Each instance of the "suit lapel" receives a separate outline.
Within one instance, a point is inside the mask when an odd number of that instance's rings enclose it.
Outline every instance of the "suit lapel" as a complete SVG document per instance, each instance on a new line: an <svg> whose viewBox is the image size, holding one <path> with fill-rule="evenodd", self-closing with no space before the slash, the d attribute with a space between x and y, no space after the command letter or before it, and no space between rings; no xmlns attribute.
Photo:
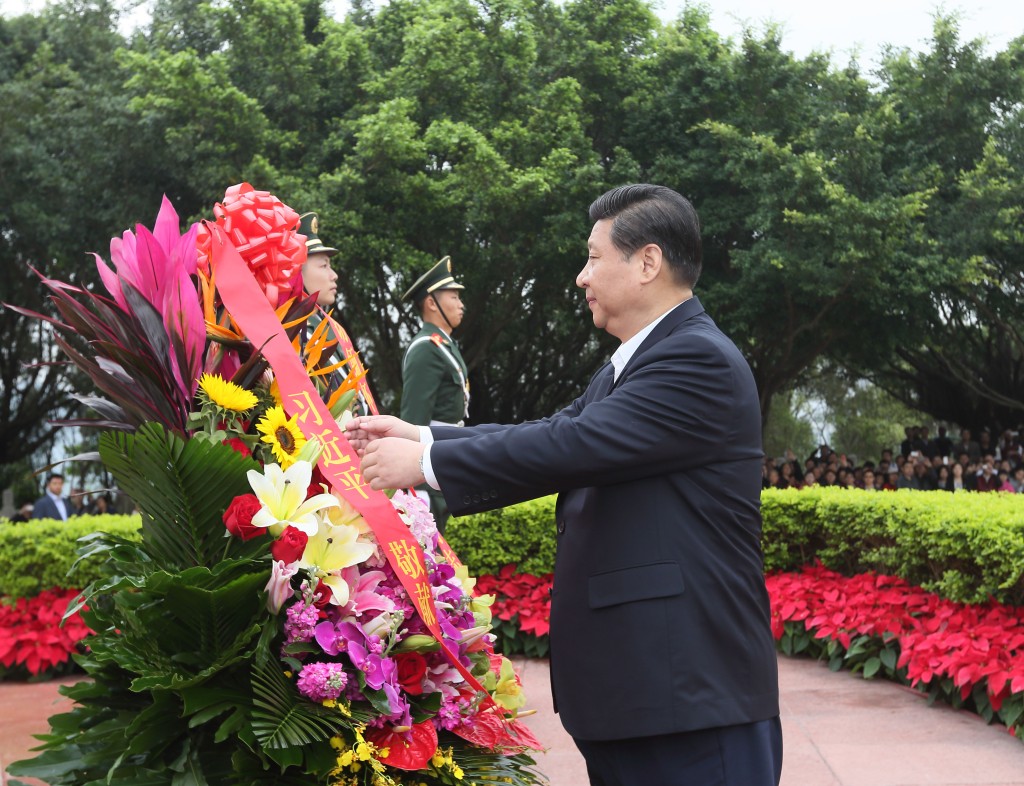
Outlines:
<svg viewBox="0 0 1024 786"><path fill-rule="evenodd" d="M613 384L613 388L622 382L644 353L675 330L682 323L705 312L697 297L694 296L682 303L662 319L636 350Z"/></svg>

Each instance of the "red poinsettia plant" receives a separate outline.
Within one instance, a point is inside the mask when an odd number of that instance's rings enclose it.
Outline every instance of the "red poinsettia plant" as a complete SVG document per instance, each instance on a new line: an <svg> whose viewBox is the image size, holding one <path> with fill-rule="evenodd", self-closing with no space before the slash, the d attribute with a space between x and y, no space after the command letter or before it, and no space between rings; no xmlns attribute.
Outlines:
<svg viewBox="0 0 1024 786"><path fill-rule="evenodd" d="M847 578L818 564L794 573L773 573L766 578L771 602L773 632L783 652L807 654L827 658L831 668L849 667L869 677L879 673L928 692L930 699L941 698L956 706L975 710L988 721L999 720L1018 736L1024 739L1024 609L991 602L976 605L953 602L910 585L898 578L870 573Z"/></svg>
<svg viewBox="0 0 1024 786"><path fill-rule="evenodd" d="M0 663L3 676L22 676L56 675L72 670L71 655L82 651L81 641L91 632L77 610L61 624L69 604L78 596L78 590L54 588L30 598L20 598L11 602L0 602Z"/></svg>

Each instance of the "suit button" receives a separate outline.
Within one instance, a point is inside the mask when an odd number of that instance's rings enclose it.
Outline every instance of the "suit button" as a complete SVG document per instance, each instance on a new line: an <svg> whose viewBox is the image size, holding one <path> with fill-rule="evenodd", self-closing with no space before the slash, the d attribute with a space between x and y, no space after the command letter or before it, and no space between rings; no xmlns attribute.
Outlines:
<svg viewBox="0 0 1024 786"><path fill-rule="evenodd" d="M473 502L474 504L478 504L481 500L480 495L476 494L474 495L473 496Z"/></svg>
<svg viewBox="0 0 1024 786"><path fill-rule="evenodd" d="M557 522L557 532L560 534L564 533L565 529L565 521L560 518Z"/></svg>
<svg viewBox="0 0 1024 786"><path fill-rule="evenodd" d="M470 496L469 495L465 495L463 499L463 504L467 505L471 504L472 501Z"/></svg>
<svg viewBox="0 0 1024 786"><path fill-rule="evenodd" d="M492 489L491 492L491 499L495 499L495 501L498 497L498 493L496 489Z"/></svg>

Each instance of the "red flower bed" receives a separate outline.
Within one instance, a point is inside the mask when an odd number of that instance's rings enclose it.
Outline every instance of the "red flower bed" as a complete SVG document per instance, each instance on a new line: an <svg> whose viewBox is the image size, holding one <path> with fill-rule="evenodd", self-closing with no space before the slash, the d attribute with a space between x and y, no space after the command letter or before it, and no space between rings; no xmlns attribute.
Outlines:
<svg viewBox="0 0 1024 786"><path fill-rule="evenodd" d="M956 706L968 706L990 721L997 718L1022 737L1018 726L1024 713L1024 609L991 602L974 606L945 600L894 577L871 574L846 577L817 565L796 573L769 574L766 581L771 601L773 632L784 648L829 657L832 665L849 665L871 676L884 668L889 677L928 691L932 698L942 697ZM808 647L808 635L820 643Z"/></svg>
<svg viewBox="0 0 1024 786"><path fill-rule="evenodd" d="M850 668L869 677L879 673L929 692L930 696L973 709L988 720L999 720L1024 738L1024 609L991 602L977 605L955 603L910 585L897 577L869 574L846 577L818 565L793 573L774 573L767 576L773 634L784 652L826 658L832 668ZM76 612L61 628L60 620L77 590L52 590L12 604L0 604L0 664L8 671L21 668L34 676L65 668L89 630ZM550 618L551 574L536 576L517 573L513 564L494 575L481 575L476 584L477 593L496 595L492 610L499 643L506 653L521 652L536 656L546 655Z"/></svg>
<svg viewBox="0 0 1024 786"><path fill-rule="evenodd" d="M478 578L476 586L478 594L492 594L497 597L491 609L494 617L510 623L518 616L518 628L521 633L538 637L546 636L550 629L550 593L552 582L552 573L537 576L516 573L516 565L507 565L499 571L499 575L483 575Z"/></svg>
<svg viewBox="0 0 1024 786"><path fill-rule="evenodd" d="M7 672L23 669L31 676L58 671L70 665L72 654L81 651L79 642L91 633L77 611L61 626L61 621L70 603L78 594L77 590L50 589L32 598L21 598L14 602L0 602L0 663Z"/></svg>

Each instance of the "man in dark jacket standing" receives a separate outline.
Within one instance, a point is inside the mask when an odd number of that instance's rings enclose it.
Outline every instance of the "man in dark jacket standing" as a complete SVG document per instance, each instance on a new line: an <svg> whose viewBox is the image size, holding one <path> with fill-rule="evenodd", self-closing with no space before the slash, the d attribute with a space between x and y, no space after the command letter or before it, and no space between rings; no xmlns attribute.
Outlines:
<svg viewBox="0 0 1024 786"><path fill-rule="evenodd" d="M68 498L61 496L64 480L63 476L58 473L52 473L47 477L46 493L33 504L32 519L53 519L66 521L70 517L76 515L77 510Z"/></svg>
<svg viewBox="0 0 1024 786"><path fill-rule="evenodd" d="M674 191L655 185L630 185L611 190L592 204L588 261L577 278L595 324L623 342L608 364L597 372L583 396L548 419L509 426L416 429L393 418L362 418L349 425L354 446L363 452L362 473L374 488L402 487L425 480L442 491L454 514L472 513L555 492L558 544L552 600L551 659L553 695L563 724L583 753L593 786L771 786L780 780L782 752L776 661L763 573L759 503L762 456L758 396L748 364L692 294L702 266L699 224L691 203Z"/></svg>

